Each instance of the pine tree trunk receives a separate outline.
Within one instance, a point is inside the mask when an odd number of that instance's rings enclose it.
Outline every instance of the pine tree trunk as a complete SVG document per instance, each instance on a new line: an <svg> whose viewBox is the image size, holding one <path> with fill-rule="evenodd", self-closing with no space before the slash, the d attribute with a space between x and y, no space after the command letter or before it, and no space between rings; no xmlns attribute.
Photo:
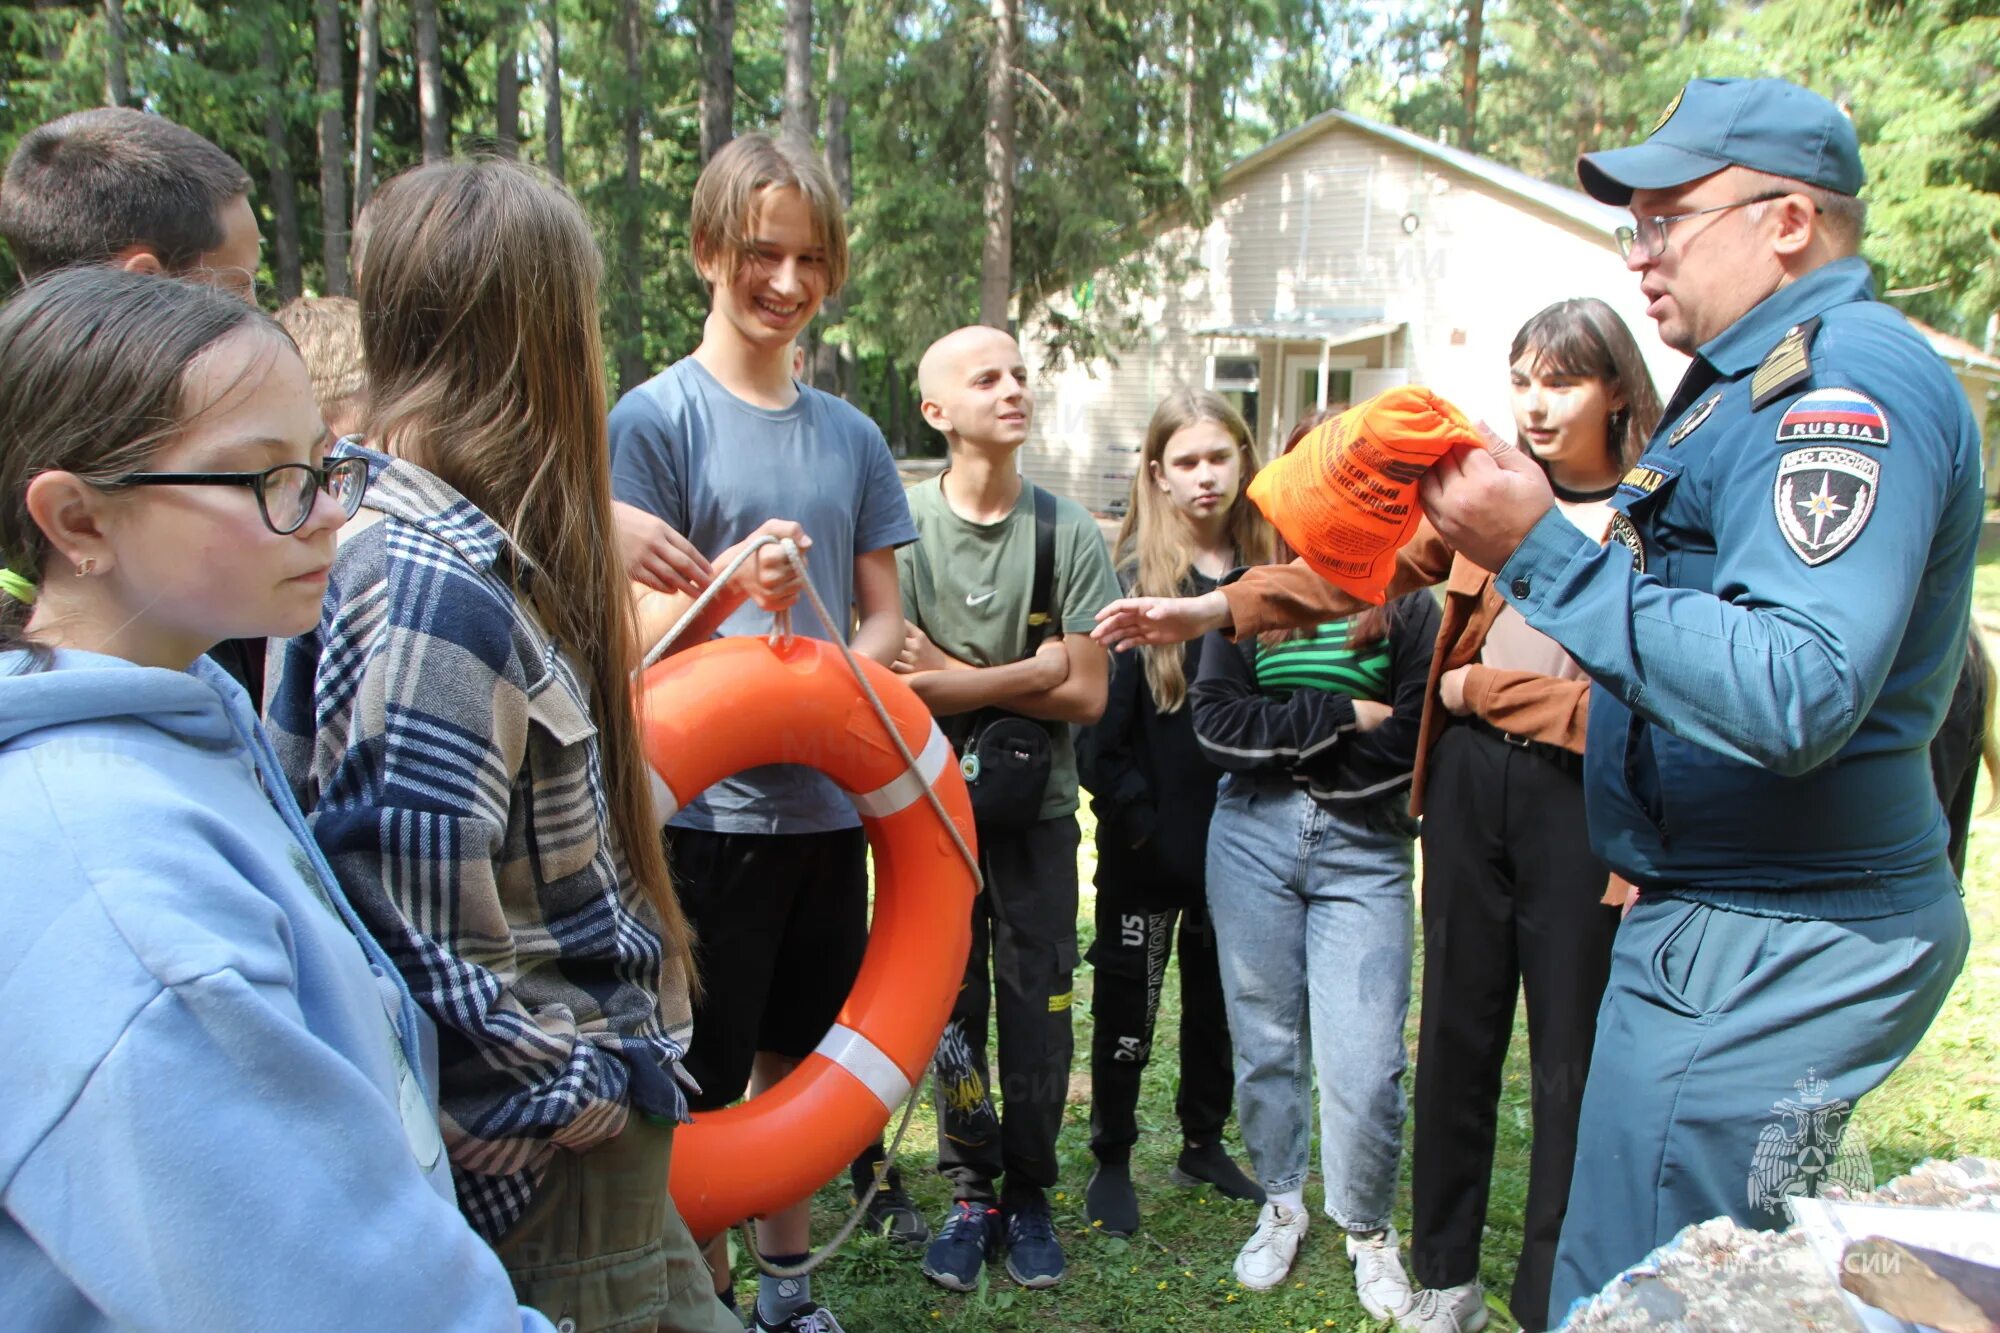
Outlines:
<svg viewBox="0 0 2000 1333"><path fill-rule="evenodd" d="M541 74L544 114L543 136L545 165L555 180L562 181L565 177L560 53L559 0L545 0L545 12L541 35Z"/></svg>
<svg viewBox="0 0 2000 1333"><path fill-rule="evenodd" d="M59 20L51 16L58 10L66 10L70 7L59 0L34 0L34 7L38 20L35 29L40 37L40 54L45 65L54 65L62 59L62 44L58 33L66 30L74 18L66 14Z"/></svg>
<svg viewBox="0 0 2000 1333"><path fill-rule="evenodd" d="M411 0L416 35L422 151L422 159L426 163L448 159L450 153L449 119L444 104L441 51L436 0Z"/></svg>
<svg viewBox="0 0 2000 1333"><path fill-rule="evenodd" d="M847 0L826 0L824 38L826 49L824 116L824 144L829 166L843 209L852 205L852 145L846 123L847 99L842 81L847 13ZM820 337L811 367L814 386L852 401L856 389L854 349L850 343L833 344ZM844 322L845 298L837 295L824 302L821 322L827 329Z"/></svg>
<svg viewBox="0 0 2000 1333"><path fill-rule="evenodd" d="M1459 147L1466 152L1475 151L1479 86L1479 71L1483 38L1483 14L1484 0L1466 0L1466 13L1462 57L1462 83L1461 98L1463 115L1459 138Z"/></svg>
<svg viewBox="0 0 2000 1333"><path fill-rule="evenodd" d="M355 110L353 211L357 217L372 195L377 88L380 69L380 0L361 0L360 15L357 28L357 90Z"/></svg>
<svg viewBox="0 0 2000 1333"><path fill-rule="evenodd" d="M102 0L106 28L105 37L105 90L106 104L110 106L125 106L131 103L126 51L126 31L122 0Z"/></svg>
<svg viewBox="0 0 2000 1333"><path fill-rule="evenodd" d="M623 0L620 17L620 43L625 64L625 102L622 118L625 194L619 224L619 262L622 293L618 315L619 343L616 356L620 394L636 387L647 377L643 341L643 231L646 216L642 157L643 99L641 21L638 0Z"/></svg>
<svg viewBox="0 0 2000 1333"><path fill-rule="evenodd" d="M1185 16L1182 50L1181 156L1183 189L1190 199L1194 199L1206 180L1200 156L1197 126L1199 113L1197 84L1195 74L1200 55L1197 49L1195 10L1191 7Z"/></svg>
<svg viewBox="0 0 2000 1333"><path fill-rule="evenodd" d="M275 269L278 299L282 304L302 294L301 249L296 185L290 162L284 116L285 88L278 36L279 15L267 12L263 25L261 62L266 82L265 129L269 191L275 234Z"/></svg>
<svg viewBox="0 0 2000 1333"><path fill-rule="evenodd" d="M1003 329L1008 328L1011 290L1011 229L1014 200L1015 145L1014 59L1016 47L1017 0L989 0L995 30L987 69L987 106L984 139L985 172L984 221L980 293L980 323Z"/></svg>
<svg viewBox="0 0 2000 1333"><path fill-rule="evenodd" d="M889 421L888 441L897 455L902 456L907 453L906 405L901 373L892 356L886 359L885 383Z"/></svg>
<svg viewBox="0 0 2000 1333"><path fill-rule="evenodd" d="M315 0L315 42L322 228L325 292L345 296L350 290L348 267L348 227L345 168L347 150L343 114L343 32L339 0Z"/></svg>
<svg viewBox="0 0 2000 1333"><path fill-rule="evenodd" d="M733 43L736 20L735 0L705 0L706 19L701 37L702 73L699 106L701 127L700 148L701 161L705 164L733 137L733 107L735 92Z"/></svg>
<svg viewBox="0 0 2000 1333"><path fill-rule="evenodd" d="M813 0L786 0L786 17L783 42L785 66L784 102L781 120L781 131L809 141L814 137L818 118L812 84Z"/></svg>
<svg viewBox="0 0 2000 1333"><path fill-rule="evenodd" d="M497 124L496 149L501 156L517 159L519 151L520 70L518 49L521 17L519 5L510 1L500 6L495 27L496 58L495 107Z"/></svg>
<svg viewBox="0 0 2000 1333"><path fill-rule="evenodd" d="M848 0L827 0L825 38L827 52L824 142L829 168L844 209L852 206L852 142L847 126L848 98L843 84Z"/></svg>

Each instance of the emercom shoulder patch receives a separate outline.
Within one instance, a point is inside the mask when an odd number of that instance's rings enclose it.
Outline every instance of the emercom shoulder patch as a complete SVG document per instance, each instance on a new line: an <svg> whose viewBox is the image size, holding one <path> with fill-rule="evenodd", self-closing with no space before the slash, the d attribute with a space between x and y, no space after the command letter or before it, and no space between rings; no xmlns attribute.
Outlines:
<svg viewBox="0 0 2000 1333"><path fill-rule="evenodd" d="M1810 345L1820 324L1819 318L1814 317L1792 327L1764 359L1753 374L1751 382L1751 409L1759 410L1779 398L1807 384L1811 380Z"/></svg>
<svg viewBox="0 0 2000 1333"><path fill-rule="evenodd" d="M1816 389L1802 396L1788 408L1777 429L1776 439L1781 444L1826 440L1886 447L1890 441L1889 421L1881 407L1864 394L1845 388Z"/></svg>
<svg viewBox="0 0 2000 1333"><path fill-rule="evenodd" d="M1875 458L1851 449L1836 447L1806 447L1783 455L1775 481L1774 508L1779 528L1789 547L1809 566L1818 566L1836 557L1857 539L1870 517L1877 498L1880 464Z"/></svg>

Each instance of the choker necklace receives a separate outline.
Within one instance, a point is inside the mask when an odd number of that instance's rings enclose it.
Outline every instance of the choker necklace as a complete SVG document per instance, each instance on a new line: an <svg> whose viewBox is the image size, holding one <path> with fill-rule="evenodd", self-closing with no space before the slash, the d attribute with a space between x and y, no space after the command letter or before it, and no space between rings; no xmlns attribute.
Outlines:
<svg viewBox="0 0 2000 1333"><path fill-rule="evenodd" d="M1551 489L1558 500L1568 503L1593 503L1609 499L1616 493L1619 483L1615 482L1601 490L1587 491L1574 491L1566 488L1555 482L1551 476L1550 481Z"/></svg>

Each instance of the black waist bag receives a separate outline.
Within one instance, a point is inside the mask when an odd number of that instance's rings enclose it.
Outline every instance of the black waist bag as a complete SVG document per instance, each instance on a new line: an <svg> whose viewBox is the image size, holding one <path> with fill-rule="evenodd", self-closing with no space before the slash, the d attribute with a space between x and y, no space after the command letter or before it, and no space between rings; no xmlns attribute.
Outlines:
<svg viewBox="0 0 2000 1333"><path fill-rule="evenodd" d="M966 779L977 825L982 829L1013 832L1027 829L1037 822L1052 770L1053 740L1044 722L1000 710L983 710L972 715L965 739L959 745L961 771Z"/></svg>
<svg viewBox="0 0 2000 1333"><path fill-rule="evenodd" d="M1052 770L1054 738L1048 723L994 707L947 721L946 732L958 753L978 828L999 832L1018 832L1037 824ZM1048 491L1034 487L1035 534L1034 571L1024 657L1031 656L1049 634L1055 539L1055 500Z"/></svg>

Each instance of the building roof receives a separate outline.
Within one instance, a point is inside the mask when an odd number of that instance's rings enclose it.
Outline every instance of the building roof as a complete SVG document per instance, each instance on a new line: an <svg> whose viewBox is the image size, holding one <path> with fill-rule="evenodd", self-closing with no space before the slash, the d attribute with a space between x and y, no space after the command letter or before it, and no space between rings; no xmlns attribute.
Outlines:
<svg viewBox="0 0 2000 1333"><path fill-rule="evenodd" d="M1223 188L1245 173L1304 144L1338 126L1345 126L1385 141L1460 172L1607 236L1631 219L1625 210L1600 203L1579 191L1544 182L1518 170L1462 150L1435 143L1404 130L1335 109L1324 112L1228 165L1219 182Z"/></svg>
<svg viewBox="0 0 2000 1333"><path fill-rule="evenodd" d="M1969 372L1981 378L2000 379L2000 359L1979 349L1974 344L1912 319L1910 324L1922 333L1937 354L1961 372Z"/></svg>

